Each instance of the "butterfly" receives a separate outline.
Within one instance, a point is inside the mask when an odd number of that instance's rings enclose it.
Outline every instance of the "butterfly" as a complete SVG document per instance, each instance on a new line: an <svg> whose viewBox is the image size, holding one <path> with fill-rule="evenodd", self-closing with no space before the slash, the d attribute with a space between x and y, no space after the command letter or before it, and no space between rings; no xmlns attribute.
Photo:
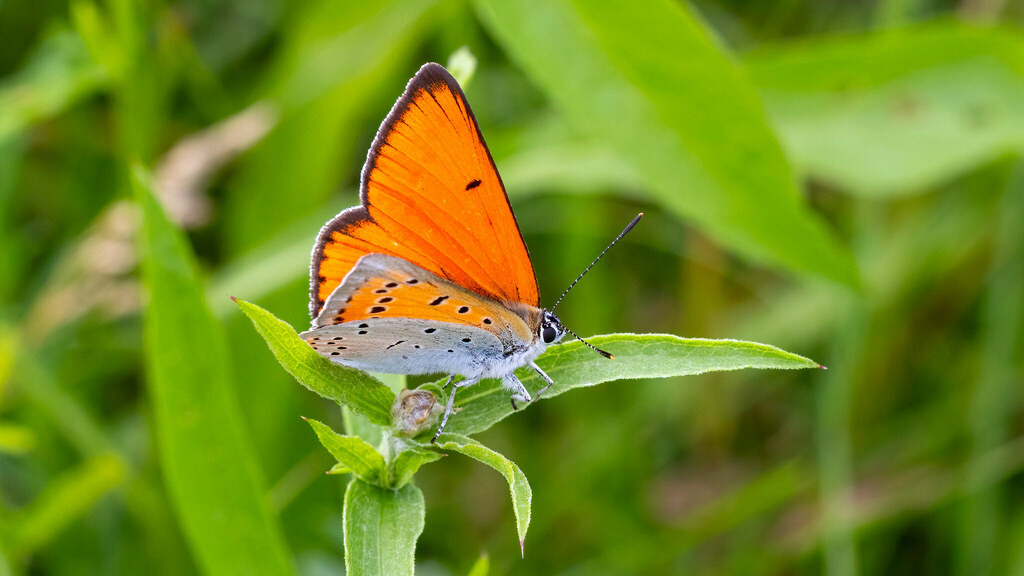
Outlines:
<svg viewBox="0 0 1024 576"><path fill-rule="evenodd" d="M542 309L535 272L502 182L465 95L456 81L442 66L429 62L416 73L378 130L361 173L360 204L343 211L323 226L312 251L310 291L311 329L299 335L320 354L339 364L375 372L405 374L447 373L452 389L434 440L441 434L453 410L456 391L487 378L499 378L511 395L512 406L533 399L514 371L526 365L539 374L549 386L554 382L534 361L548 347L569 333L552 310ZM616 241L638 222L638 215ZM590 346L607 357L612 355Z"/></svg>

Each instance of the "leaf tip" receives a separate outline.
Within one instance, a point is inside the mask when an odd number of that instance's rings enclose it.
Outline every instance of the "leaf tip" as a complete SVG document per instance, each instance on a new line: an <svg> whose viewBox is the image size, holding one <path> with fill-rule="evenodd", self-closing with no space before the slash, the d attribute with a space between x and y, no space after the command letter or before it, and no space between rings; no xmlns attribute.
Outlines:
<svg viewBox="0 0 1024 576"><path fill-rule="evenodd" d="M525 559L525 548L524 550L525 543L525 539L520 539L521 557L521 558Z"/></svg>
<svg viewBox="0 0 1024 576"><path fill-rule="evenodd" d="M302 415L300 415L300 418L304 421L308 422L309 420L308 418Z"/></svg>
<svg viewBox="0 0 1024 576"><path fill-rule="evenodd" d="M229 297L233 302L237 304L238 302L237 298L233 296L229 295Z"/></svg>
<svg viewBox="0 0 1024 576"><path fill-rule="evenodd" d="M822 370L828 370L828 367L823 365L820 365L820 363L817 367Z"/></svg>

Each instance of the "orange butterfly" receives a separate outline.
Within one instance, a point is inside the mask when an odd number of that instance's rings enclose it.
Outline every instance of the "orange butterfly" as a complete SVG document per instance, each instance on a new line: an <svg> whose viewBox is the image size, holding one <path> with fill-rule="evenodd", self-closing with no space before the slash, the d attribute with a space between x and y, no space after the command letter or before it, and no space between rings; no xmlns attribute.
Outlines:
<svg viewBox="0 0 1024 576"><path fill-rule="evenodd" d="M541 309L537 283L530 258L500 178L462 89L442 66L428 62L415 75L382 124L371 147L361 174L361 205L344 210L321 229L312 253L310 314L313 318L311 329L300 335L322 355L340 364L377 372L405 374L444 373L465 378L454 384L435 441L453 410L455 392L484 378L498 377L511 392L513 409L516 401L531 402L531 396L513 371L528 364L550 385L553 381L533 361L549 346L568 332L553 312ZM638 215L616 241L640 219Z"/></svg>

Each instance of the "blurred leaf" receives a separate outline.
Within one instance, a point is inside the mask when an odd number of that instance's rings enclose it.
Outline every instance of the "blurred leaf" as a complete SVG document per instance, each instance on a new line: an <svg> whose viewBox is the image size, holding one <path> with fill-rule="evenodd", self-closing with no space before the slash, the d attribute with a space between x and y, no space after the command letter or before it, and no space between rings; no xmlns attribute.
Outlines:
<svg viewBox="0 0 1024 576"><path fill-rule="evenodd" d="M6 424L0 422L0 453L12 454L24 454L32 450L37 443L37 437L31 428L23 426Z"/></svg>
<svg viewBox="0 0 1024 576"><path fill-rule="evenodd" d="M608 360L576 341L552 346L536 363L556 382L539 399L547 399L576 388L622 379L660 378L701 374L706 372L736 370L747 368L776 369L820 368L816 362L769 345L733 340L686 339L671 335L645 334L615 334L588 338L589 342L616 355L614 360ZM457 394L455 404L462 410L449 421L446 430L455 433L472 434L485 430L512 413L508 394L497 380L483 380ZM546 384L532 370L524 369L517 374L533 395Z"/></svg>
<svg viewBox="0 0 1024 576"><path fill-rule="evenodd" d="M221 318L236 310L236 306L228 298L234 294L249 301L259 300L284 288L309 275L309 253L315 239L315 232L338 212L334 207L324 207L283 230L271 236L259 245L216 271L208 283L207 290L208 302L215 316Z"/></svg>
<svg viewBox="0 0 1024 576"><path fill-rule="evenodd" d="M0 80L0 143L36 123L55 116L103 85L105 78L104 71L91 60L85 46L77 35L67 30L58 29L45 37L19 72Z"/></svg>
<svg viewBox="0 0 1024 576"><path fill-rule="evenodd" d="M233 392L222 328L211 316L196 274L193 256L181 233L167 219L152 194L147 175L137 168L132 178L136 197L142 208L143 224L140 244L149 299L145 320L147 374L163 471L182 526L200 565L209 573L288 574L292 572L290 558L276 522L268 510L265 493L253 446L248 442Z"/></svg>
<svg viewBox="0 0 1024 576"><path fill-rule="evenodd" d="M463 46L451 54L445 67L464 90L467 88L472 78L477 66L477 59L467 46Z"/></svg>
<svg viewBox="0 0 1024 576"><path fill-rule="evenodd" d="M487 576L489 573L489 558L487 554L483 553L474 564L467 576Z"/></svg>
<svg viewBox="0 0 1024 576"><path fill-rule="evenodd" d="M344 513L346 576L373 576L383 574L398 576L414 574L414 557L416 541L423 529L425 510L422 492L414 484L408 484L397 490L380 488L357 479L350 483L345 495Z"/></svg>
<svg viewBox="0 0 1024 576"><path fill-rule="evenodd" d="M237 299L238 306L253 323L257 330L267 343L278 362L301 384L316 393L350 409L378 425L387 426L392 422L390 412L395 393L365 372L336 364L322 357L300 338L292 327L256 305Z"/></svg>
<svg viewBox="0 0 1024 576"><path fill-rule="evenodd" d="M556 190L561 193L633 195L642 199L644 194L636 190L640 178L639 173L632 165L617 154L612 146L601 138L583 134L567 125L566 120L551 113L544 113L535 119L517 126L514 141L505 143L501 138L506 135L499 131L488 141L509 151L508 155L496 158L500 167L502 179L513 198Z"/></svg>
<svg viewBox="0 0 1024 576"><path fill-rule="evenodd" d="M630 4L566 0L538 3L521 0L477 0L486 23L533 80L577 127L607 142L638 171L652 198L677 214L697 223L722 243L756 259L823 276L852 286L858 282L853 258L801 202L793 174L767 122L755 89L731 58L720 50L685 4L656 0Z"/></svg>
<svg viewBox="0 0 1024 576"><path fill-rule="evenodd" d="M118 44L119 39L115 33L113 24L100 11L96 3L90 0L73 0L70 4L70 14L72 22L80 40L87 49L89 55L102 69L108 77L121 81L129 65L128 56Z"/></svg>
<svg viewBox="0 0 1024 576"><path fill-rule="evenodd" d="M339 178L354 182L359 175L356 166L346 175L347 164L342 161L371 143L361 139L361 118L375 106L382 88L390 85L393 74L398 71L420 36L416 32L435 2L419 0L391 0L379 2L361 3L314 2L306 5L301 17L291 20L278 59L270 68L260 99L267 98L280 107L282 115L275 129L243 158L236 178L231 182L226 211L229 253L238 255L257 245L266 235L307 215L310 207L320 206L338 186Z"/></svg>
<svg viewBox="0 0 1024 576"><path fill-rule="evenodd" d="M124 463L115 455L107 454L89 459L80 466L52 480L30 505L19 512L20 518L15 527L11 542L5 542L4 551L15 558L24 558L53 540L63 529L94 507L99 499L123 482L126 474Z"/></svg>
<svg viewBox="0 0 1024 576"><path fill-rule="evenodd" d="M762 48L745 56L745 62L758 85L789 153L804 172L853 193L878 196L920 192L1003 156L1024 153L1024 35L1018 29L980 28L961 23L946 22L851 37L817 38Z"/></svg>
<svg viewBox="0 0 1024 576"><path fill-rule="evenodd" d="M970 456L965 468L965 499L961 506L959 542L959 573L964 575L1007 572L1009 565L994 554L994 543L1004 539L1005 521L1013 517L1006 512L1004 487L981 487L988 473L985 467L985 455L1014 437L1018 420L1017 406L1007 400L1020 390L1021 378L1018 363L1024 338L1024 234L1020 225L1024 216L1024 163L1018 162L1003 196L1000 219L996 222L996 244L983 299L979 372L970 399L967 421L971 441Z"/></svg>
<svg viewBox="0 0 1024 576"><path fill-rule="evenodd" d="M439 449L455 451L475 459L493 468L504 476L509 485L516 521L521 553L523 553L525 538L530 523L531 515L532 491L526 477L517 465L500 454L481 444L471 438L456 434L444 433L435 444Z"/></svg>
<svg viewBox="0 0 1024 576"><path fill-rule="evenodd" d="M344 436L337 433L323 423L310 419L306 419L307 423L311 426L322 444L341 465L364 481L373 484L383 486L387 477L386 462L379 452L360 438L352 436Z"/></svg>
<svg viewBox="0 0 1024 576"><path fill-rule="evenodd" d="M410 481L419 468L425 464L439 460L443 455L437 452L420 447L414 444L401 441L404 445L393 461L391 467L391 479L390 486L394 488L400 488Z"/></svg>

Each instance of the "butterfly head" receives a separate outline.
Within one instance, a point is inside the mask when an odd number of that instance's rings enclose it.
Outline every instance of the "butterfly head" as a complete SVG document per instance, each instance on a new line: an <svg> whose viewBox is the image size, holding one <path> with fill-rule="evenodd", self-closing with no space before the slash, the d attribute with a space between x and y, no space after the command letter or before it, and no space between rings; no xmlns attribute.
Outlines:
<svg viewBox="0 0 1024 576"><path fill-rule="evenodd" d="M550 311L544 310L538 331L538 335L541 341L545 344L552 344L562 339L565 335L567 331L555 314Z"/></svg>

